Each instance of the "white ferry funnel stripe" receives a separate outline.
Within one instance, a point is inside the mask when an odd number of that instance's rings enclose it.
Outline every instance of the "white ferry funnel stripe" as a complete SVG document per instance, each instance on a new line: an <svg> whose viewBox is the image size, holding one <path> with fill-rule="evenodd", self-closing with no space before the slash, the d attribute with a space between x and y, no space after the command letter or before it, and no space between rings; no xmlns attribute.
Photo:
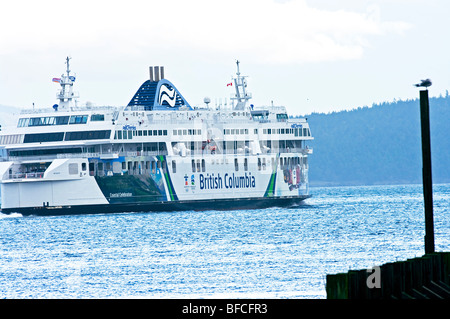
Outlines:
<svg viewBox="0 0 450 319"><path fill-rule="evenodd" d="M164 101L168 103L170 107L174 107L176 103L176 92L174 88L171 89L166 86L167 85L162 85L160 88L159 103L161 106Z"/></svg>

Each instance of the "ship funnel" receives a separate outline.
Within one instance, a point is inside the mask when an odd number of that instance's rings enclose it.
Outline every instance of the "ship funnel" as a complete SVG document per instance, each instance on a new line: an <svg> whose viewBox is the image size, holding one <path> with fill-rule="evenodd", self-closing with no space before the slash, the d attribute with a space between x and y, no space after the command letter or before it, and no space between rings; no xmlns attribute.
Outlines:
<svg viewBox="0 0 450 319"><path fill-rule="evenodd" d="M159 66L155 66L154 68L155 76L155 80L157 83L160 79Z"/></svg>
<svg viewBox="0 0 450 319"><path fill-rule="evenodd" d="M157 82L160 80L164 79L164 67L162 66L150 66L149 69L150 77L150 81L153 82Z"/></svg>
<svg viewBox="0 0 450 319"><path fill-rule="evenodd" d="M154 78L153 67L151 66L149 67L150 81L153 82L154 82Z"/></svg>

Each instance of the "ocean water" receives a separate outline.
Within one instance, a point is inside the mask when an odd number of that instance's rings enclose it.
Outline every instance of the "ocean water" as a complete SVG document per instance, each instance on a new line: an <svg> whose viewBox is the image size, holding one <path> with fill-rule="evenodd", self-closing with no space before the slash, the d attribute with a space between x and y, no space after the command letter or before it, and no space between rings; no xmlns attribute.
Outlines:
<svg viewBox="0 0 450 319"><path fill-rule="evenodd" d="M312 197L299 207L287 209L275 208L261 210L143 213L43 217L35 216L23 217L19 214L0 215L0 298L269 298L326 298L325 286L326 275L356 269L363 269L389 262L424 255L424 225L422 185L403 185L399 186L382 186L311 188ZM433 186L434 207L436 251L450 251L450 183Z"/></svg>

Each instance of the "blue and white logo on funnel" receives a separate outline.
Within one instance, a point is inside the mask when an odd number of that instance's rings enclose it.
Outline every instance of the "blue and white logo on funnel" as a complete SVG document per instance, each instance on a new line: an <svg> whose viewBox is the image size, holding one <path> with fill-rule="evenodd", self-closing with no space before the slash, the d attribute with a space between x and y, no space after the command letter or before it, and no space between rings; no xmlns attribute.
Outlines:
<svg viewBox="0 0 450 319"><path fill-rule="evenodd" d="M175 107L177 101L178 95L175 89L171 87L170 88L167 84L163 84L160 86L158 102L161 105L165 105L162 103L166 102L168 106L173 107L171 108Z"/></svg>

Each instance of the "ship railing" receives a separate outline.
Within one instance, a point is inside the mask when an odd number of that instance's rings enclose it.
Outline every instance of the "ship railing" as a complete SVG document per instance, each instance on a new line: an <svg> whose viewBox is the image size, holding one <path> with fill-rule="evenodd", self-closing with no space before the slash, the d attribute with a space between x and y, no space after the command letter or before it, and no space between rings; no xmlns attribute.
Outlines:
<svg viewBox="0 0 450 319"><path fill-rule="evenodd" d="M250 120L251 119L245 118L247 119L231 119L227 118L221 119L206 120L206 119L197 118L198 119L175 119L157 120L153 119L148 121L149 124L168 125L190 124L197 123L201 125L202 124L206 121L211 125L212 124L248 124Z"/></svg>
<svg viewBox="0 0 450 319"><path fill-rule="evenodd" d="M151 156L164 155L168 155L168 152L166 151L128 151L126 152L119 152L118 155L121 156L131 157L142 156Z"/></svg>
<svg viewBox="0 0 450 319"><path fill-rule="evenodd" d="M128 151L128 152L95 153L77 153L61 154L53 155L31 156L9 156L7 160L15 162L28 161L43 161L57 159L80 158L99 158L103 156L114 155L127 157L146 156L168 155L168 151L140 151L132 152Z"/></svg>
<svg viewBox="0 0 450 319"><path fill-rule="evenodd" d="M73 106L63 110L72 111L94 111L107 110L118 111L122 108L114 106L113 106ZM21 109L20 114L25 114L44 113L55 113L55 110L52 108L38 108L34 109Z"/></svg>
<svg viewBox="0 0 450 319"><path fill-rule="evenodd" d="M9 174L9 179L24 179L39 178L43 178L44 176L44 172L32 172L30 173L21 173Z"/></svg>
<svg viewBox="0 0 450 319"><path fill-rule="evenodd" d="M102 154L98 153L70 153L68 154L57 154L57 158L59 159L72 158L85 158L98 157Z"/></svg>
<svg viewBox="0 0 450 319"><path fill-rule="evenodd" d="M279 153L301 153L305 155L308 154L312 154L313 149L309 148L292 148L286 147L288 148L275 148L271 149L269 148L267 149L261 148L261 152L262 154Z"/></svg>

